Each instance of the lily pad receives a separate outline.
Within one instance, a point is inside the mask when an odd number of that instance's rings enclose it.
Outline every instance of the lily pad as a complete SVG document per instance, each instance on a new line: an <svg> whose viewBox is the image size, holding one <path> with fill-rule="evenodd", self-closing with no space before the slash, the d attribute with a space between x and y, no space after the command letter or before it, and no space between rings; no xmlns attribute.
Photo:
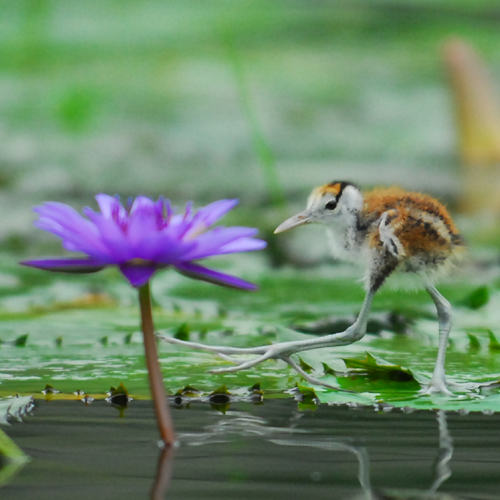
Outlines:
<svg viewBox="0 0 500 500"><path fill-rule="evenodd" d="M419 390L421 386L415 378L410 370L399 365L391 364L381 359L378 359L367 352L365 359L353 358L343 358L343 360L349 370L345 377L337 377L338 384L345 389L361 391L369 390L373 392L387 392L391 393L400 389L406 391L415 391Z"/></svg>

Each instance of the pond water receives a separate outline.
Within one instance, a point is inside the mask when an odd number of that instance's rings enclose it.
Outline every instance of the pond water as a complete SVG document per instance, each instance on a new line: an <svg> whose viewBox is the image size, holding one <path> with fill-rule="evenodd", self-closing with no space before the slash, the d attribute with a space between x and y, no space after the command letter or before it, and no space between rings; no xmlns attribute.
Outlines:
<svg viewBox="0 0 500 500"><path fill-rule="evenodd" d="M275 398L262 404L232 403L225 414L206 404L191 404L189 408L173 410L180 446L169 455L163 455L156 445L157 433L152 407L150 401L133 401L122 414L101 400L87 407L79 401L37 401L32 415L4 430L32 459L0 491L1 500L25 498L50 499L139 499L143 498L224 499L286 498L291 499L441 499L448 498L475 499L500 498L500 453L499 414L445 412L441 411L374 411L373 407L358 408L321 404L313 411L299 411L296 400Z"/></svg>

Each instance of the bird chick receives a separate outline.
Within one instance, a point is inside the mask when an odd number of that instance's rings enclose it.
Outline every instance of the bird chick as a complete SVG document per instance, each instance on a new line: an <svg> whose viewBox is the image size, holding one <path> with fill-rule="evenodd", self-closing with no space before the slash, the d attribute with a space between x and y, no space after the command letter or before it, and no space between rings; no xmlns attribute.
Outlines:
<svg viewBox="0 0 500 500"><path fill-rule="evenodd" d="M428 195L408 192L398 187L380 188L364 193L352 183L338 181L314 189L309 198L306 210L283 222L274 232L278 233L307 223L318 223L326 225L332 254L337 258L350 261L360 261L366 265L366 294L358 319L343 332L326 335L319 337L248 348L209 345L158 335L170 343L217 353L223 359L237 365L232 367L213 369L211 373L231 373L250 368L268 359L278 359L284 361L310 383L342 390L311 376L292 357L295 353L319 348L349 345L361 339L366 333L369 312L374 295L392 273L398 271L420 277L420 281L435 303L439 322L439 346L437 359L431 381L425 393L438 392L448 394L444 368L447 341L451 326L451 305L434 287L436 280L451 269L464 254L464 242L444 206ZM255 355L250 359L238 359L240 355Z"/></svg>
<svg viewBox="0 0 500 500"><path fill-rule="evenodd" d="M306 210L285 221L276 229L275 234L308 223L318 223L326 225L331 251L335 258L364 263L366 267L365 281L367 294L360 314L352 329L352 341L358 340L365 335L369 311L373 296L391 274L396 271L417 275L435 303L438 315L440 336L438 356L431 383L427 391L448 393L445 377L444 364L447 341L451 325L451 308L449 302L434 288L434 283L443 275L448 273L464 255L465 245L445 207L432 197L424 194L408 192L399 187L379 188L363 193L353 183L337 181L314 189L309 197Z"/></svg>
<svg viewBox="0 0 500 500"><path fill-rule="evenodd" d="M465 248L464 243L445 207L432 197L424 194L408 192L399 187L379 188L363 193L354 184L346 182L335 182L314 189L308 199L307 209L282 223L274 232L279 233L300 225L310 223L320 223L326 226L332 256L341 260L366 263L367 269L366 281L367 289L376 291L394 270L418 274L425 284L434 283L441 276L448 273L463 256Z"/></svg>

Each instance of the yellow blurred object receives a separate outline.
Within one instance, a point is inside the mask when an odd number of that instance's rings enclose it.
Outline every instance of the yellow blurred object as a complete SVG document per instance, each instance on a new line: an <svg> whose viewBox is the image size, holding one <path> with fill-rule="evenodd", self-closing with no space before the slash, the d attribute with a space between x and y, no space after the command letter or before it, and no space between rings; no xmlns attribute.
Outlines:
<svg viewBox="0 0 500 500"><path fill-rule="evenodd" d="M500 198L498 194L500 186L500 105L493 81L484 63L474 49L466 42L455 37L446 43L444 53L444 60L451 81L456 107L460 154L463 165L463 191L459 206L466 213L491 211L500 213Z"/></svg>
<svg viewBox="0 0 500 500"><path fill-rule="evenodd" d="M76 299L71 301L58 303L56 309L71 309L75 308L96 307L105 307L114 305L115 301L108 295L104 293L88 293Z"/></svg>

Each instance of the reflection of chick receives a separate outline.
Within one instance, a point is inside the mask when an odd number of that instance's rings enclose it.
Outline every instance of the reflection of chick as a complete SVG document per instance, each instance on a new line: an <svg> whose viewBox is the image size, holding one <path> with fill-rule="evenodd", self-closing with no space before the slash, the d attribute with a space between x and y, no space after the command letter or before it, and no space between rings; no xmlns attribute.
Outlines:
<svg viewBox="0 0 500 500"><path fill-rule="evenodd" d="M276 233L307 223L320 223L326 225L333 255L340 259L365 263L367 267L366 284L367 294L360 314L355 323L344 332L342 345L361 339L365 335L369 311L374 294L394 270L419 276L423 285L431 296L437 308L440 336L438 357L428 392L449 392L446 387L444 364L447 340L451 325L451 306L432 284L464 255L464 243L447 211L438 201L427 195L407 192L399 187L379 188L362 194L356 186L347 182L334 182L314 189L309 198L307 209L284 222L276 229ZM338 344L332 334L332 343L321 342L321 347Z"/></svg>

